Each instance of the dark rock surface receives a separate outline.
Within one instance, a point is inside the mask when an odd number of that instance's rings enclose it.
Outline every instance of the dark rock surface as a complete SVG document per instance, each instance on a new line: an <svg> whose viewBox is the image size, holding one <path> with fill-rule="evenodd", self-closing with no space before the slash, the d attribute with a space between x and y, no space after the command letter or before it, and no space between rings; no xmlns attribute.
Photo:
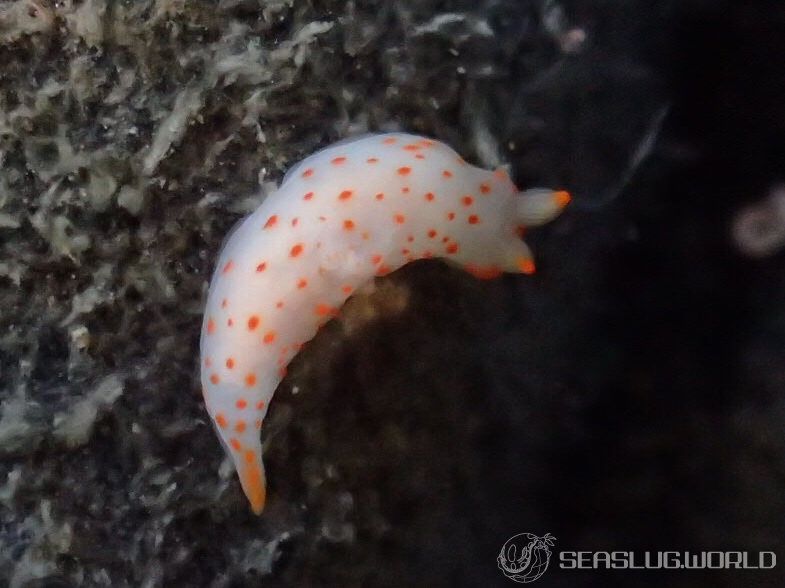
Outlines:
<svg viewBox="0 0 785 588"><path fill-rule="evenodd" d="M513 586L495 566L504 540L521 531L557 536L556 550L775 550L782 563L773 571L563 571L554 563L540 583L552 586L781 586L785 580L785 258L774 249L756 260L743 255L731 237L734 216L785 178L785 73L780 66L785 43L785 10L776 3L507 0L213 0L19 0L0 3L0 584L13 586ZM400 129L435 136L485 168L506 163L519 184L570 188L576 203L556 222L531 236L540 273L482 283L437 261L412 264L380 282L376 293L355 300L299 354L275 397L264 433L270 497L264 516L253 517L205 415L198 388L198 337L206 285L222 240L235 221L256 207L289 167L321 146L355 133Z"/></svg>

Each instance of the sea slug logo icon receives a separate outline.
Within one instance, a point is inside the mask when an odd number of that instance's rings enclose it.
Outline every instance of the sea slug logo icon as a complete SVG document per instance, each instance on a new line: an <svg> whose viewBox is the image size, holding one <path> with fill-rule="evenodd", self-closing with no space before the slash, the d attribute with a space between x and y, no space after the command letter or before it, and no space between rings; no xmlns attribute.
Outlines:
<svg viewBox="0 0 785 588"><path fill-rule="evenodd" d="M550 547L554 545L556 538L548 533L544 537L539 537L530 533L520 533L510 538L503 546L497 559L498 566L507 578L519 583L530 583L538 579L544 574L548 567L551 555Z"/></svg>

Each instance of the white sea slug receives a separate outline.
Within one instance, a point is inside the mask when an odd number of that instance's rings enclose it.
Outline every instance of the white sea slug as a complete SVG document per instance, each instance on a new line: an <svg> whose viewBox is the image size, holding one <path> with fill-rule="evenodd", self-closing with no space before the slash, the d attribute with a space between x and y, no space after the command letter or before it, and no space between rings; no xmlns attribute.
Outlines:
<svg viewBox="0 0 785 588"><path fill-rule="evenodd" d="M334 145L312 155L288 173L279 189L237 227L222 250L206 304L201 341L201 380L206 407L235 466L252 510L259 515L265 504L266 486L259 433L272 396L292 358L340 308L350 295L374 277L384 275L416 259L441 257L457 264L479 278L493 278L503 272L532 273L535 267L529 250L521 238L523 227L539 225L555 217L570 200L568 192L538 189L519 192L503 170L487 171L467 164L456 152L442 143L414 135L397 133L368 136Z"/></svg>

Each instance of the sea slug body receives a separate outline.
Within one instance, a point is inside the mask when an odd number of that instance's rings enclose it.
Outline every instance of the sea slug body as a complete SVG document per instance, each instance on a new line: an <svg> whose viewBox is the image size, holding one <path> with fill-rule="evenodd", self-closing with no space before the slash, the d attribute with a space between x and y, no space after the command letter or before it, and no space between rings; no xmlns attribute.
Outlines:
<svg viewBox="0 0 785 588"><path fill-rule="evenodd" d="M221 253L208 295L201 337L201 381L206 407L235 466L252 509L258 515L265 505L266 489L260 433L271 398L293 357L340 308L350 295L375 276L383 276L416 259L441 257L457 264L480 279L494 278L503 272L532 273L535 267L529 250L521 238L524 227L537 226L554 218L570 200L568 192L541 189L519 191L503 170L487 171L468 164L454 151L439 141L402 133L366 136L322 149L289 171L278 190L236 228Z"/></svg>

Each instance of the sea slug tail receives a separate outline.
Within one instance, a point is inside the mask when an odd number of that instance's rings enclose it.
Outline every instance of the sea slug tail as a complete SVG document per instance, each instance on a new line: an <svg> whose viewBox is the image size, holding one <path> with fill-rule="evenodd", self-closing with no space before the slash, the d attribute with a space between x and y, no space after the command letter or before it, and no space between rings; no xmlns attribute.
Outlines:
<svg viewBox="0 0 785 588"><path fill-rule="evenodd" d="M266 480L265 471L261 455L261 451L256 451L249 449L244 452L242 459L243 464L238 464L238 472L242 488L250 504L252 510L256 515L260 515L264 509L266 501Z"/></svg>

